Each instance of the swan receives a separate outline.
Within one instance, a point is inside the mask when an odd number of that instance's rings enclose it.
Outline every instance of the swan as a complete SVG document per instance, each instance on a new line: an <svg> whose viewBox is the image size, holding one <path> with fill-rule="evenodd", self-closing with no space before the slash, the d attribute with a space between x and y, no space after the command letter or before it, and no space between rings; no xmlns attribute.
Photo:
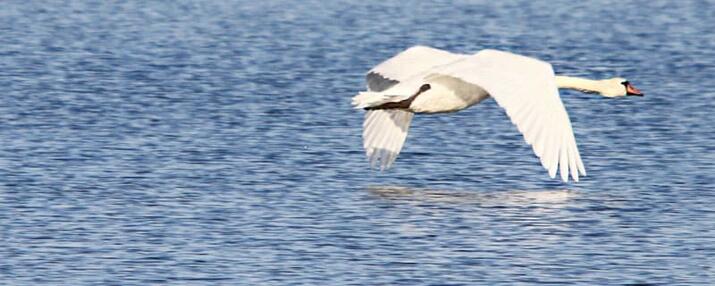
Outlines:
<svg viewBox="0 0 715 286"><path fill-rule="evenodd" d="M555 178L558 169L563 182L568 182L569 174L575 182L579 182L579 174L585 176L586 172L577 147L570 120L558 92L559 88L572 89L588 93L597 93L605 97L644 96L641 92L623 77L597 80L566 76L556 76L550 64L537 59L502 51L488 49L472 54L459 54L425 46L415 46L403 51L372 68L366 75L367 91L360 92L352 98L352 105L357 109L366 109L363 125L363 145L371 167L378 167L382 170L389 169L398 156L406 138L411 121L415 113L434 114L460 111L491 97L502 107L532 149L551 178Z"/></svg>

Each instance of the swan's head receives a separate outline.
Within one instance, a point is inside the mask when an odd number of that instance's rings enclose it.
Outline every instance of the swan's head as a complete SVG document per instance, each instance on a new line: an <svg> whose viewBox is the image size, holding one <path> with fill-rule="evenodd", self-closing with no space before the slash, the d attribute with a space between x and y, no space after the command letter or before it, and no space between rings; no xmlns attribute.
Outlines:
<svg viewBox="0 0 715 286"><path fill-rule="evenodd" d="M609 97L634 96L644 96L644 94L629 82L626 78L617 77L616 78L606 79L601 81L602 85L599 92L604 96Z"/></svg>

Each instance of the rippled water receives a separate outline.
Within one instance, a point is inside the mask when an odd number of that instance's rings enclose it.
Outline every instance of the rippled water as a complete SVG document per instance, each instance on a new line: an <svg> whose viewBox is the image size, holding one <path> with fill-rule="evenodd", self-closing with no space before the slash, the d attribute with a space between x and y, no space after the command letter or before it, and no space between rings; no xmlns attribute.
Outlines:
<svg viewBox="0 0 715 286"><path fill-rule="evenodd" d="M715 128L711 113L715 107L715 3L682 1L593 1L586 3L559 1L494 3L465 1L406 2L389 0L366 3L362 1L135 1L121 2L3 1L0 18L0 285L68 284L302 285L388 285L637 284L715 284ZM609 99L568 91L562 92L589 175L576 185L550 179L502 111L491 100L456 115L416 117L408 141L393 170L383 173L369 170L360 144L362 112L350 109L349 98L364 87L363 74L374 64L415 43L462 52L494 47L551 61L557 73L598 78L623 75L647 94L644 98Z"/></svg>

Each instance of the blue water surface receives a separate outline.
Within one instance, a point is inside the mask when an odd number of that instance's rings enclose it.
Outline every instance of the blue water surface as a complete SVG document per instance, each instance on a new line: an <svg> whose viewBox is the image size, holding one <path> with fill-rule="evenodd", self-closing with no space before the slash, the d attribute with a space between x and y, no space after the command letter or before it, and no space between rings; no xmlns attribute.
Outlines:
<svg viewBox="0 0 715 286"><path fill-rule="evenodd" d="M715 4L711 1L356 1L181 1L2 1L0 13L0 283L4 285L488 285L568 284L715 285L715 82ZM506 50L550 61L557 73L594 78L625 76L647 96L612 99L570 91L562 92L588 174L579 184L550 179L505 114L492 100L456 114L415 117L406 145L392 170L382 173L369 169L361 144L362 111L351 109L350 98L364 87L364 73L375 64L416 43L466 53L488 48Z"/></svg>

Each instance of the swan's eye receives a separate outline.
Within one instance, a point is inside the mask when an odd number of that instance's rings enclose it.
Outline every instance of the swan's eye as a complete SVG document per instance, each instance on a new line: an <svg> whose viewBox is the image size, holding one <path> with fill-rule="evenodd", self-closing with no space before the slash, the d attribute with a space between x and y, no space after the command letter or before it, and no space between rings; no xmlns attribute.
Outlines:
<svg viewBox="0 0 715 286"><path fill-rule="evenodd" d="M429 90L431 88L430 84L423 84L420 88L420 92L423 92Z"/></svg>
<svg viewBox="0 0 715 286"><path fill-rule="evenodd" d="M623 81L621 84L625 86L628 86L630 83L627 81Z"/></svg>

